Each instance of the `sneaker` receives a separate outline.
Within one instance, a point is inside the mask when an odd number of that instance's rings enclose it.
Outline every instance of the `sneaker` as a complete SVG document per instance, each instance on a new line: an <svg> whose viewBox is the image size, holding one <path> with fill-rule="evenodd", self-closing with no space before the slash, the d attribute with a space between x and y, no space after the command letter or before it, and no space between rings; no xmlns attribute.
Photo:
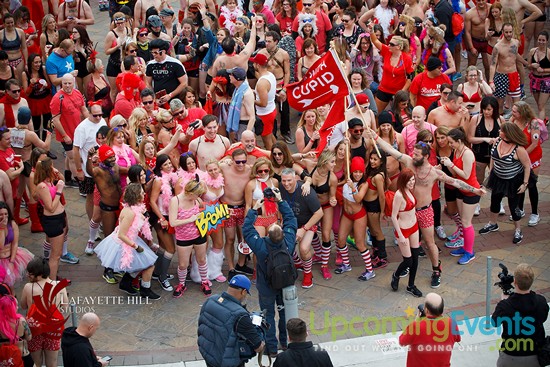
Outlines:
<svg viewBox="0 0 550 367"><path fill-rule="evenodd" d="M337 252L336 255L335 265L337 266L341 266L343 263L342 254L341 256L340 252Z"/></svg>
<svg viewBox="0 0 550 367"><path fill-rule="evenodd" d="M447 237L444 227L442 225L435 227L435 231L440 240L445 240Z"/></svg>
<svg viewBox="0 0 550 367"><path fill-rule="evenodd" d="M86 245L85 252L86 255L93 255L94 253L94 242L88 241Z"/></svg>
<svg viewBox="0 0 550 367"><path fill-rule="evenodd" d="M254 269L251 279L251 283L254 284L256 284L257 276L256 269Z"/></svg>
<svg viewBox="0 0 550 367"><path fill-rule="evenodd" d="M308 273L304 273L302 284L302 288L310 289L313 285L312 278L312 273L310 272Z"/></svg>
<svg viewBox="0 0 550 367"><path fill-rule="evenodd" d="M152 274L152 278L153 280L157 280L159 279L159 275L154 273ZM174 278L174 275L168 274L167 275L166 279L171 280L175 279Z"/></svg>
<svg viewBox="0 0 550 367"><path fill-rule="evenodd" d="M70 181L65 182L65 187L74 188L79 188L79 185L77 181L73 179L69 180Z"/></svg>
<svg viewBox="0 0 550 367"><path fill-rule="evenodd" d="M65 263L74 264L78 264L79 262L79 258L74 255L70 252L67 252L65 255L61 256L60 261Z"/></svg>
<svg viewBox="0 0 550 367"><path fill-rule="evenodd" d="M513 242L514 244L518 244L522 242L523 236L522 231L520 229L516 229L514 233Z"/></svg>
<svg viewBox="0 0 550 367"><path fill-rule="evenodd" d="M516 213L517 215L518 213L521 218L520 219L526 216L525 211L520 209L516 209ZM514 221L512 215L510 215L509 218L510 221Z"/></svg>
<svg viewBox="0 0 550 367"><path fill-rule="evenodd" d="M355 239L348 235L347 240L346 238L346 243L351 247L355 249L357 249L355 242Z"/></svg>
<svg viewBox="0 0 550 367"><path fill-rule="evenodd" d="M385 267L389 264L388 263L387 259L381 259L379 258L375 261L373 261L373 268L376 269L380 269Z"/></svg>
<svg viewBox="0 0 550 367"><path fill-rule="evenodd" d="M480 214L480 204L476 204L476 206L474 212L474 216L479 216Z"/></svg>
<svg viewBox="0 0 550 367"><path fill-rule="evenodd" d="M457 239L458 238L462 236L461 231L457 229L453 234L447 237L447 241L456 241Z"/></svg>
<svg viewBox="0 0 550 367"><path fill-rule="evenodd" d="M400 274L399 275L400 278L403 278L409 275L410 270L407 266L407 268L405 268L405 270Z"/></svg>
<svg viewBox="0 0 550 367"><path fill-rule="evenodd" d="M164 281L159 278L157 279L163 290L170 292L173 291L173 288L170 283L168 279L165 279Z"/></svg>
<svg viewBox="0 0 550 367"><path fill-rule="evenodd" d="M506 212L505 211L504 205L501 201L499 215L505 215Z"/></svg>
<svg viewBox="0 0 550 367"><path fill-rule="evenodd" d="M212 293L212 291L208 283L209 282L203 282L205 283L201 283L201 290L206 297L209 297Z"/></svg>
<svg viewBox="0 0 550 367"><path fill-rule="evenodd" d="M464 252L464 253L460 259L458 260L458 264L463 265L465 265L475 259L475 253L469 253L465 251Z"/></svg>
<svg viewBox="0 0 550 367"><path fill-rule="evenodd" d="M173 298L178 298L182 297L187 288L184 284L179 283L176 287L176 288L173 292Z"/></svg>
<svg viewBox="0 0 550 367"><path fill-rule="evenodd" d="M374 271L364 271L358 278L358 280L363 281L367 281L375 277L376 275Z"/></svg>
<svg viewBox="0 0 550 367"><path fill-rule="evenodd" d="M528 225L528 226L532 227L537 225L540 221L540 216L537 214L531 214L529 218Z"/></svg>
<svg viewBox="0 0 550 367"><path fill-rule="evenodd" d="M450 255L456 257L462 257L466 252L463 248L462 246L461 248L457 248L457 249L450 252Z"/></svg>
<svg viewBox="0 0 550 367"><path fill-rule="evenodd" d="M326 280L330 280L332 277L332 275L329 270L328 266L321 266L321 273L324 279Z"/></svg>
<svg viewBox="0 0 550 367"><path fill-rule="evenodd" d="M103 274L103 276L102 276L105 281L110 284L115 284L118 282L116 278L114 277L113 270L111 269L106 269Z"/></svg>
<svg viewBox="0 0 550 367"><path fill-rule="evenodd" d="M394 246L398 246L398 239L396 238L395 237L393 241L394 245Z"/></svg>
<svg viewBox="0 0 550 367"><path fill-rule="evenodd" d="M131 296L136 296L138 293L138 291L134 289L131 282L120 282L119 285L119 289L124 292Z"/></svg>
<svg viewBox="0 0 550 367"><path fill-rule="evenodd" d="M512 115L512 111L511 109L507 111L503 114L503 116L505 120L509 120Z"/></svg>
<svg viewBox="0 0 550 367"><path fill-rule="evenodd" d="M114 277L120 279L124 276L124 272L113 272Z"/></svg>
<svg viewBox="0 0 550 367"><path fill-rule="evenodd" d="M341 274L345 272L350 272L352 269L351 265L347 265L343 264L342 265L334 270L334 273L337 274Z"/></svg>
<svg viewBox="0 0 550 367"><path fill-rule="evenodd" d="M467 51L466 50L462 50L461 52L461 56L465 59L469 58L468 57Z"/></svg>
<svg viewBox="0 0 550 367"><path fill-rule="evenodd" d="M371 236L370 231L368 228L366 234L367 241L367 245L372 247L372 238Z"/></svg>
<svg viewBox="0 0 550 367"><path fill-rule="evenodd" d="M418 256L420 258L425 258L427 256L425 250L421 247L419 247L420 250Z"/></svg>
<svg viewBox="0 0 550 367"><path fill-rule="evenodd" d="M448 248L452 248L454 249L463 247L464 243L464 242L463 238L459 238L454 241L446 241L444 245Z"/></svg>
<svg viewBox="0 0 550 367"><path fill-rule="evenodd" d="M151 300L157 300L161 298L160 295L157 294L150 289L152 288L147 288L141 287L140 292L140 296L143 298L147 298Z"/></svg>
<svg viewBox="0 0 550 367"><path fill-rule="evenodd" d="M294 265L297 271L298 271L302 272L303 270L303 264L301 263L295 263Z"/></svg>
<svg viewBox="0 0 550 367"><path fill-rule="evenodd" d="M479 234L483 235L491 232L495 232L499 230L499 227L497 223L494 224L488 223L483 228L479 230Z"/></svg>
<svg viewBox="0 0 550 367"><path fill-rule="evenodd" d="M220 275L214 279L216 282L223 283L227 281L227 278L222 274Z"/></svg>
<svg viewBox="0 0 550 367"><path fill-rule="evenodd" d="M282 134L281 134L283 139L287 144L291 145L295 143L295 141L292 137L290 132Z"/></svg>
<svg viewBox="0 0 550 367"><path fill-rule="evenodd" d="M434 289L439 287L441 283L441 273L438 271L433 271L431 277L431 281L430 285L432 289L433 287Z"/></svg>
<svg viewBox="0 0 550 367"><path fill-rule="evenodd" d="M451 78L451 81L454 82L460 79L461 77L462 79L462 74L459 72L457 72L453 74Z"/></svg>
<svg viewBox="0 0 550 367"><path fill-rule="evenodd" d="M322 262L322 258L319 256L314 254L312 258L312 264L321 264Z"/></svg>
<svg viewBox="0 0 550 367"><path fill-rule="evenodd" d="M398 290L399 282L399 278L401 278L395 275L397 274L394 273L392 274L391 287L393 291L397 291Z"/></svg>
<svg viewBox="0 0 550 367"><path fill-rule="evenodd" d="M252 276L254 271L252 271L254 270L246 265L246 264L241 266L238 264L236 264L235 267L235 272L236 272L240 274L244 274L248 276Z"/></svg>
<svg viewBox="0 0 550 367"><path fill-rule="evenodd" d="M415 297L420 298L418 297L422 297L422 293L417 287L413 285L414 286L407 286L406 291L411 294Z"/></svg>
<svg viewBox="0 0 550 367"><path fill-rule="evenodd" d="M237 272L233 269L228 271L228 275L227 280L230 281L236 274L237 276Z"/></svg>

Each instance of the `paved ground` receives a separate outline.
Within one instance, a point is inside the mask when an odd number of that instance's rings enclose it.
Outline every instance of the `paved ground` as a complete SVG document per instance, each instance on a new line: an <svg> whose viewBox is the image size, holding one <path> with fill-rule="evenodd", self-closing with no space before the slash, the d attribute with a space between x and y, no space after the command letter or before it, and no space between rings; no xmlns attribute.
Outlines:
<svg viewBox="0 0 550 367"><path fill-rule="evenodd" d="M60 274L74 281L69 290L70 300L76 304L76 316L93 310L101 317L102 324L92 341L99 355L109 354L113 356L112 365L131 365L158 364L201 360L196 345L196 329L198 312L205 299L197 285L191 285L184 298L174 299L156 283L152 287L163 296L161 300L148 304L141 304L139 298L123 296L116 285L108 285L101 278L102 269L97 259L83 254L88 234L88 220L83 209L85 199L79 196L76 189L66 189L67 209L70 226L70 250L82 259L78 265L61 265ZM443 266L442 286L437 290L445 299L447 310L463 310L468 317L483 316L485 311L486 256L492 256L491 282L495 281L498 271L497 262L502 261L512 269L520 262L531 263L536 273L535 289L550 299L550 255L547 250L550 227L550 168L543 163L539 182L540 200L539 209L542 219L537 227L524 229L525 238L520 246L512 245L513 227L507 216L499 217L500 232L476 238L476 260L467 266L459 266L445 249L441 255ZM326 281L320 275L318 265L314 267L314 287L308 290L299 289L299 315L310 323L311 339L315 342L329 342L334 336L344 344L355 344L363 339L348 343L343 340L362 336L345 330L343 325L350 321L360 328L363 322L353 318L404 316L404 310L421 302L402 291L392 292L389 285L391 276L401 258L397 248L391 245L392 236L387 222L386 229L390 266L377 272L376 278L366 283L355 280L362 268L358 251L351 251L353 271ZM97 23L89 29L92 39L99 43L98 50L101 54L103 40L107 27L107 14L97 12L97 0L91 0ZM42 234L31 234L28 225L21 227L21 244L36 254L41 254ZM417 277L417 287L426 294L429 290L430 265L428 259L422 259ZM481 215L473 220L477 231L487 222L489 199L484 197L481 204L483 209ZM249 309L258 309L257 293L254 289L249 300ZM491 296L494 304L500 295L499 288L491 287ZM226 284L214 284L213 293L224 291ZM454 228L445 216L443 220L449 232ZM54 149L61 158L61 147L56 143ZM55 163L61 170L62 158ZM171 270L175 275L175 258ZM545 154L550 154L550 149L546 145ZM186 363L187 366L203 365ZM528 102L534 102L529 95ZM463 70L466 62L462 59Z"/></svg>

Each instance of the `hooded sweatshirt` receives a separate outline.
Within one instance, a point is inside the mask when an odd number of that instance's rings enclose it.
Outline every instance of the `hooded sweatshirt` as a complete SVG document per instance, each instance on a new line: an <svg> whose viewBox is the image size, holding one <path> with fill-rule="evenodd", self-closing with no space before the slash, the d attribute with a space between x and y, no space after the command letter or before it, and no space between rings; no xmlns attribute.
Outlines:
<svg viewBox="0 0 550 367"><path fill-rule="evenodd" d="M69 327L64 330L62 337L61 343L63 362L64 367L102 367L101 363L97 359L97 357L88 338L78 334L75 327Z"/></svg>

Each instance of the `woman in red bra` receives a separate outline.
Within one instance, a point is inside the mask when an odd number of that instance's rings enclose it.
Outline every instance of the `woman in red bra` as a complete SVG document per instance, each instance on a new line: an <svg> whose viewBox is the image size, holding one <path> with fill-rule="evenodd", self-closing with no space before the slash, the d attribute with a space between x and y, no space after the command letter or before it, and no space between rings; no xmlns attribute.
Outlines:
<svg viewBox="0 0 550 367"><path fill-rule="evenodd" d="M480 104L483 97L492 94L492 89L483 78L482 72L472 65L466 69L466 82L457 86L457 91L463 94L463 103L469 111L470 116L478 115L480 112Z"/></svg>
<svg viewBox="0 0 550 367"><path fill-rule="evenodd" d="M418 266L418 256L420 252L419 243L419 231L415 208L416 200L413 194L415 183L415 179L413 171L405 167L397 179L397 188L392 205L392 214L391 219L395 230L395 234L398 239L398 243L400 251L403 257L403 261L399 265L397 269L392 275L391 286L394 291L397 291L399 286L399 275L405 272L408 267L409 271L409 280L407 288L407 292L416 297L422 297L422 293L414 284Z"/></svg>
<svg viewBox="0 0 550 367"><path fill-rule="evenodd" d="M447 157L441 157L441 163L449 168L454 177L462 181L475 188L481 188L477 180L476 169L476 163L474 153L466 146L467 142L465 130L461 127L450 130L447 137L449 144L454 151L454 156L452 160ZM475 259L475 254L473 249L475 236L475 231L472 222L475 209L480 200L480 196L470 192L459 190L456 192L458 209L460 215L462 226L464 246L455 250L451 251L451 255L459 257L458 264L464 265Z"/></svg>

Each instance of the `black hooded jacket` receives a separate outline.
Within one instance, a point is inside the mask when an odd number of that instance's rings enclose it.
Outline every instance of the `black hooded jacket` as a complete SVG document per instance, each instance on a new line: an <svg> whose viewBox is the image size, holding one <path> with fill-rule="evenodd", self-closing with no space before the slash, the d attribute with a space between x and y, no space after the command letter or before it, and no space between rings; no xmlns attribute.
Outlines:
<svg viewBox="0 0 550 367"><path fill-rule="evenodd" d="M64 330L62 337L61 343L63 362L64 367L101 367L102 365L97 359L97 357L89 340L87 337L82 336L76 332L76 327L69 327Z"/></svg>

